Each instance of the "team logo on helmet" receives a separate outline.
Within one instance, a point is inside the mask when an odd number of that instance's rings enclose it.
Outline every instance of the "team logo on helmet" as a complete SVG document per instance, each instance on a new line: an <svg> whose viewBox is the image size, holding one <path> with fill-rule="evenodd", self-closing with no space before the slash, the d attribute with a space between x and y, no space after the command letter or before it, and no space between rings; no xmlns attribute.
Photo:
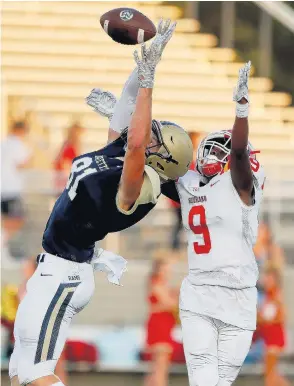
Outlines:
<svg viewBox="0 0 294 386"><path fill-rule="evenodd" d="M124 22L130 21L133 17L133 13L130 9L126 9L120 12L120 16L121 20L126 21Z"/></svg>

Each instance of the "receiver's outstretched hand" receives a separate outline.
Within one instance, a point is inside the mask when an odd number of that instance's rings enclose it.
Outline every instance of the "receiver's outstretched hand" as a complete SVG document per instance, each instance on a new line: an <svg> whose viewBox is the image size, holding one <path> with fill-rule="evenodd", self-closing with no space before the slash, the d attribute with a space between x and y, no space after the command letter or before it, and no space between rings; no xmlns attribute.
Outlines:
<svg viewBox="0 0 294 386"><path fill-rule="evenodd" d="M234 91L233 95L233 99L235 102L239 102L242 98L245 98L249 103L248 86L248 82L250 73L251 65L251 61L248 61L239 71L239 75L237 85Z"/></svg>

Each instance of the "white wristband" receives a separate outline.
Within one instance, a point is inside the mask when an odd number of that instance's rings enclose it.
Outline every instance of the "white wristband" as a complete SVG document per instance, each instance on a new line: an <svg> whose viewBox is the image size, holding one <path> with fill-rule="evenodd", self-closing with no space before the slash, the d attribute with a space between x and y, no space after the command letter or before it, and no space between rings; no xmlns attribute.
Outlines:
<svg viewBox="0 0 294 386"><path fill-rule="evenodd" d="M236 116L239 118L244 118L248 117L249 111L249 105L248 101L246 104L241 104L237 102L236 105Z"/></svg>

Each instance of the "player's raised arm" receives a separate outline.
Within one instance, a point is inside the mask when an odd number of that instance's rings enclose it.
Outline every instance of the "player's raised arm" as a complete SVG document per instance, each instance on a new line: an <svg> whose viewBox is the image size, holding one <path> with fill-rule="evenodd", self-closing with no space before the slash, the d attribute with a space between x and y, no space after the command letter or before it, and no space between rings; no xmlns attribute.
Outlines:
<svg viewBox="0 0 294 386"><path fill-rule="evenodd" d="M128 127L129 127L133 113L135 109L137 95L139 90L138 73L137 66L129 76L124 86L119 101L110 91L104 91L99 88L94 88L86 99L87 104L92 107L94 111L103 116L108 118L110 122L108 133L108 143L112 142L120 136L122 131ZM156 65L160 61L162 52L168 41L165 37L167 32L170 30L170 24L170 20L165 21L161 19L158 25L156 36L153 40L148 52L152 51L156 47L160 44L161 48L161 52L157 57Z"/></svg>
<svg viewBox="0 0 294 386"><path fill-rule="evenodd" d="M139 91L137 97L135 108L128 131L127 147L122 175L118 193L118 203L121 209L125 210L129 210L139 196L143 181L144 176L145 158L146 147L150 143L151 137L152 115L152 94L154 82L155 70L155 63L147 57L146 46L142 45L142 57L140 60L136 50L134 54L138 67Z"/></svg>
<svg viewBox="0 0 294 386"><path fill-rule="evenodd" d="M140 59L136 50L134 54L138 69L138 75L139 89L136 101L135 110L132 116L128 132L127 148L124 163L123 170L118 193L118 204L121 209L125 210L129 210L139 196L144 179L144 175L146 152L146 148L152 141L151 135L152 119L152 92L154 84L155 69L160 60L162 52L165 46L170 39L174 31L176 25L173 23L156 43L147 51L146 46L142 44L141 59Z"/></svg>
<svg viewBox="0 0 294 386"><path fill-rule="evenodd" d="M244 67L240 69L239 74L238 83L234 93L233 99L236 103L236 117L232 132L232 139L230 161L231 174L233 183L243 202L248 205L252 205L253 174L252 174L248 150L248 138L249 132L248 117L249 107L248 84L249 73L250 73L251 62L248 62Z"/></svg>
<svg viewBox="0 0 294 386"><path fill-rule="evenodd" d="M129 127L133 113L135 109L136 101L139 89L138 72L137 66L132 72L126 82L119 100L118 101L115 106L114 112L110 122L108 142L115 140L123 130ZM153 40L150 47L147 51L149 53L160 47L160 51L156 57L156 62L156 66L160 61L162 52L170 38L167 38L167 34L174 30L174 25L171 26L171 21L161 19L158 24L156 36Z"/></svg>

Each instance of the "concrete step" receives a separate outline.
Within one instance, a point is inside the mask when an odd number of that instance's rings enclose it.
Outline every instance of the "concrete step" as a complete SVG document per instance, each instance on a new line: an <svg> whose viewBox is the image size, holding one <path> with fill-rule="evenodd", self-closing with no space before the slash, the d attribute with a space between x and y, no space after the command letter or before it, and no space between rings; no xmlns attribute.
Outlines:
<svg viewBox="0 0 294 386"><path fill-rule="evenodd" d="M182 16L182 12L179 7L168 5L161 6L156 2L130 2L124 3L116 2L112 2L111 5L107 2L88 2L86 7L84 2L80 1L70 4L66 2L58 2L52 8L52 5L46 2L42 3L34 2L26 4L25 2L15 2L12 4L4 4L3 9L3 13L8 19L8 15L11 18L16 15L28 20L32 20L34 16L37 24L38 19L46 20L48 25L53 25L48 20L55 18L58 20L55 25L71 24L68 22L73 19L73 22L82 18L92 18L98 24L101 15L113 8L126 7L135 8L153 20L159 19L161 17L166 18L177 19ZM77 22L74 26L80 26Z"/></svg>
<svg viewBox="0 0 294 386"><path fill-rule="evenodd" d="M90 93L91 89L88 85L78 84L64 84L61 88L58 83L42 81L44 82L21 82L10 79L5 86L5 92L9 95L20 97L33 97L37 98L48 97L75 99L81 100ZM203 104L216 104L220 106L232 105L232 94L231 90L221 90L203 89L187 90L179 89L171 95L169 89L156 88L154 91L154 102L176 103L183 102L188 106L196 103ZM260 92L256 91L251 93L250 98L252 106L256 107L273 106L287 107L291 102L291 95L281 92ZM113 86L112 91L118 98L121 93L122 88Z"/></svg>

